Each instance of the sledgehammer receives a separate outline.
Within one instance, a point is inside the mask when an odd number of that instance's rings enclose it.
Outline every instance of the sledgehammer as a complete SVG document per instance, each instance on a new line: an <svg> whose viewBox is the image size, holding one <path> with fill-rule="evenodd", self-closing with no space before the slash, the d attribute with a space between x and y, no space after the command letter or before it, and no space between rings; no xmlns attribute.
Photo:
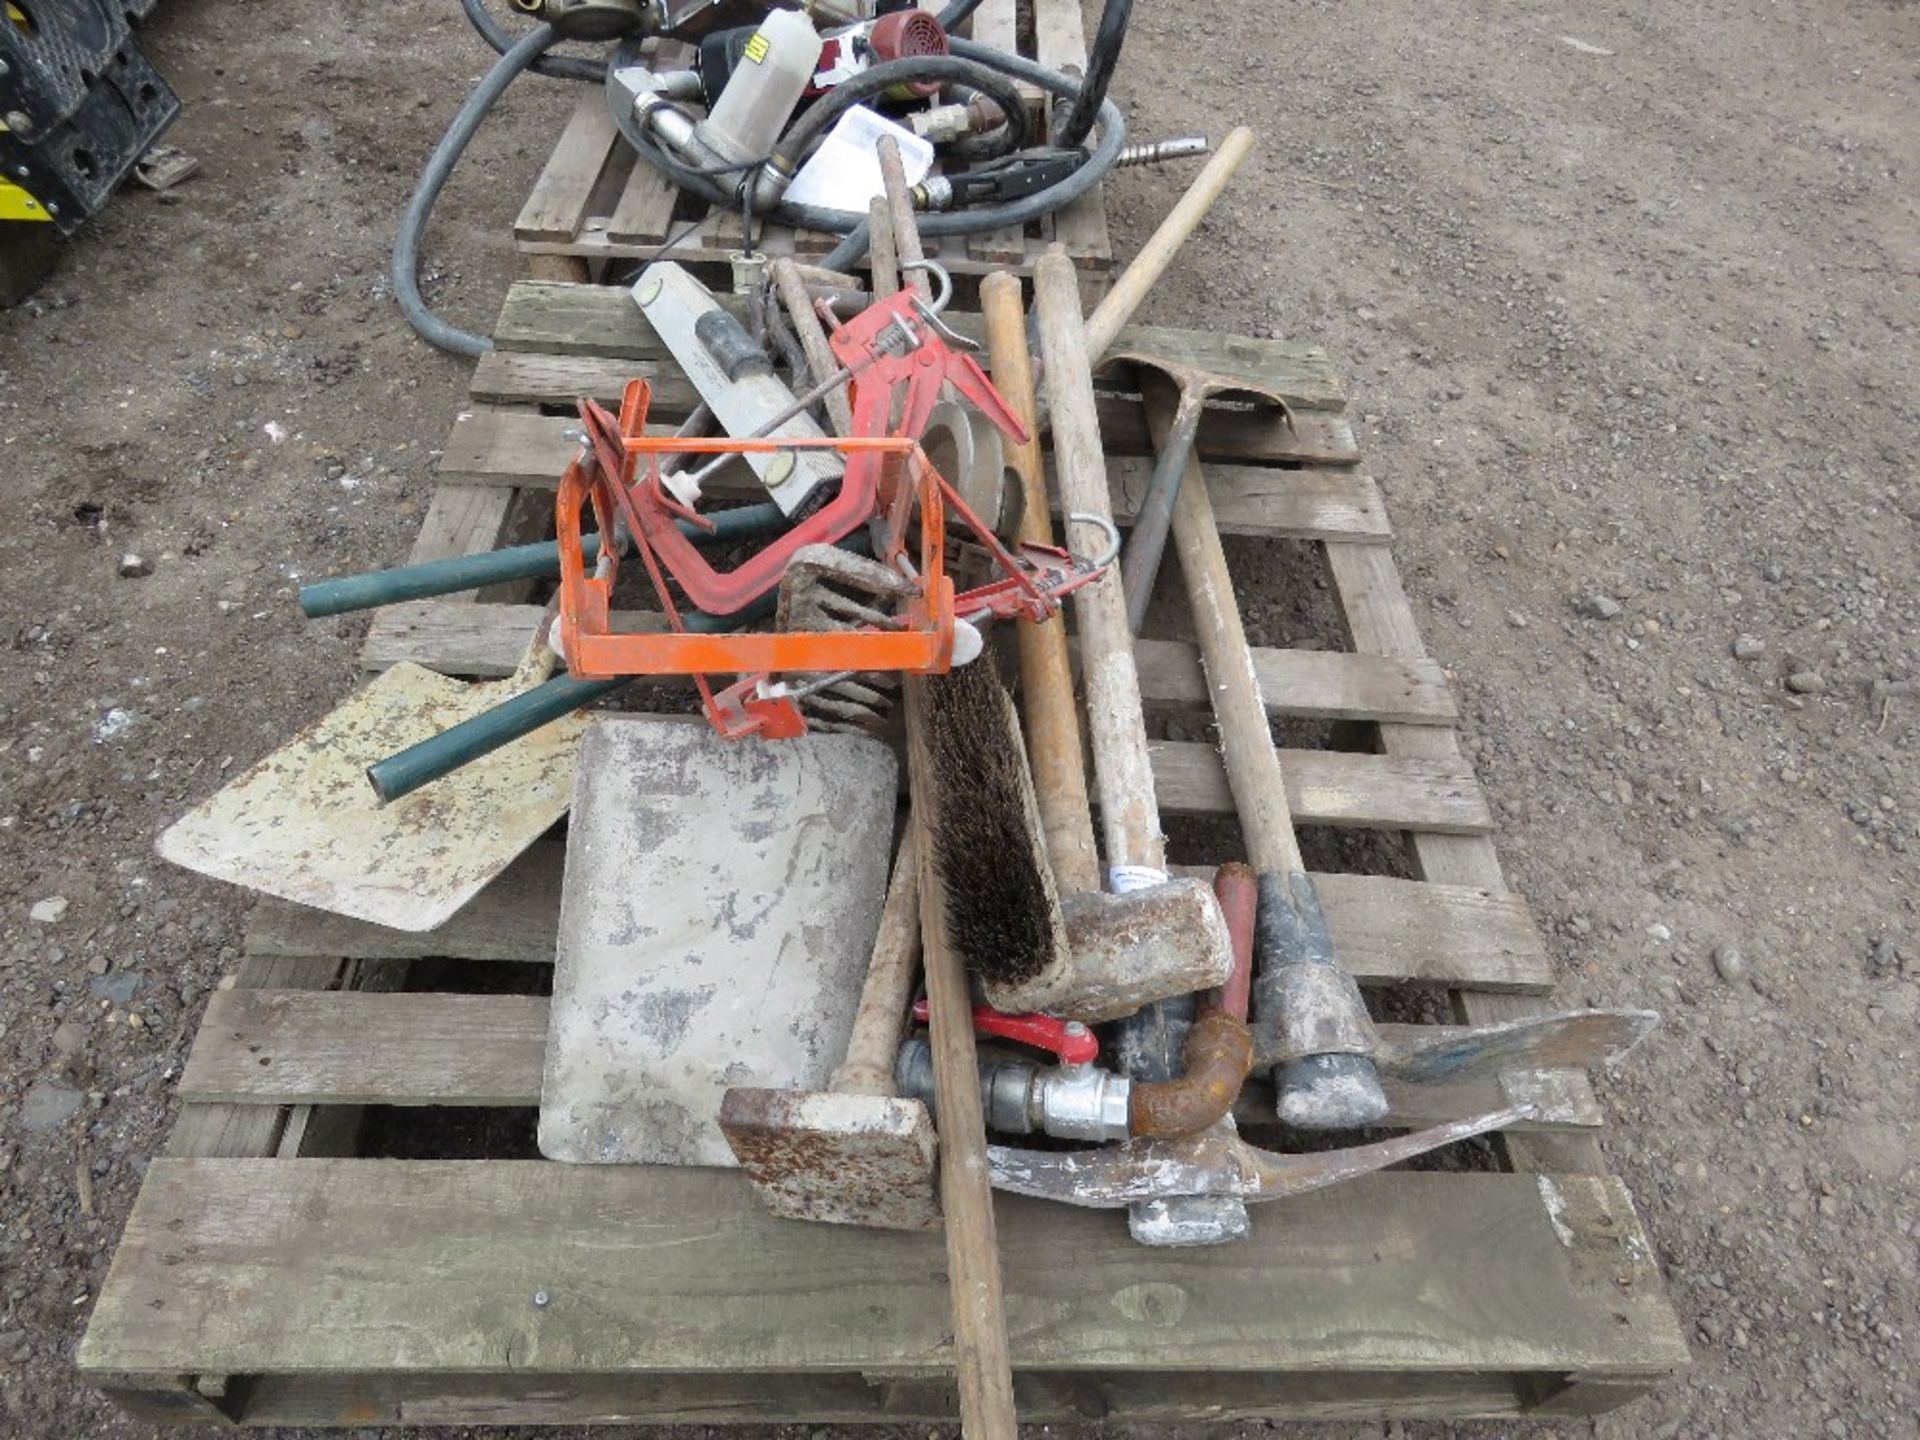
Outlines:
<svg viewBox="0 0 1920 1440"><path fill-rule="evenodd" d="M927 1107L919 1100L896 1097L891 1073L913 987L919 953L918 873L912 826L897 856L844 1061L834 1072L826 1093L733 1087L723 1097L719 1125L766 1207L780 1217L894 1229L925 1229L938 1222L939 1210L934 1181L935 1137Z"/></svg>
<svg viewBox="0 0 1920 1440"><path fill-rule="evenodd" d="M1190 473L1179 487L1173 518L1173 535L1219 729L1223 759L1259 890L1255 972L1255 1031L1280 1062L1274 1070L1280 1119L1310 1131L1359 1128L1379 1122L1389 1109L1372 1057L1378 1041L1357 984L1337 962L1325 917L1301 856L1287 803L1281 769L1204 478ZM1169 446L1176 403L1163 376L1142 372L1147 414L1156 445ZM1189 450L1183 464L1198 469Z"/></svg>

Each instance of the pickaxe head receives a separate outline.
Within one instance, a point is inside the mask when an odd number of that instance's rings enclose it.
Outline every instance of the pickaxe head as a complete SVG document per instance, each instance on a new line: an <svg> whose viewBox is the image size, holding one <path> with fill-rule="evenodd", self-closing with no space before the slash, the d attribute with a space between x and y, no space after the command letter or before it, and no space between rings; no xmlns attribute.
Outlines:
<svg viewBox="0 0 1920 1440"><path fill-rule="evenodd" d="M1519 1106L1370 1144L1333 1151L1288 1155L1256 1149L1223 1125L1193 1137L1165 1140L1134 1140L1097 1149L1045 1152L998 1146L988 1148L993 1186L1010 1192L1089 1208L1120 1208L1137 1202L1183 1195L1232 1195L1249 1202L1274 1200L1339 1183L1405 1161L1432 1150L1532 1118L1533 1106Z"/></svg>

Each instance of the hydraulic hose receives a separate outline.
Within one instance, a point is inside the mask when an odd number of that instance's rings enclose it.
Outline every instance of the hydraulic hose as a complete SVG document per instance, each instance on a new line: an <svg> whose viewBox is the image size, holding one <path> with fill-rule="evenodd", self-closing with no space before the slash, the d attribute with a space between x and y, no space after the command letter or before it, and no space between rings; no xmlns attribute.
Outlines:
<svg viewBox="0 0 1920 1440"><path fill-rule="evenodd" d="M1019 149L1027 143L1027 110L1013 83L979 61L950 55L913 57L877 64L837 85L803 113L774 148L775 163L795 170L837 120L855 104L884 94L905 81L938 81L944 84L964 84L988 96L1007 117L1008 150Z"/></svg>
<svg viewBox="0 0 1920 1440"><path fill-rule="evenodd" d="M549 26L541 23L507 49L464 102L422 170L397 232L392 258L391 279L397 301L412 326L433 345L453 353L476 357L493 349L489 338L458 328L438 317L427 305L418 286L420 244L434 205L462 152L494 104L513 81L557 41L556 32Z"/></svg>
<svg viewBox="0 0 1920 1440"><path fill-rule="evenodd" d="M1125 120L1111 100L1102 99L1098 109L1099 136L1086 161L1064 180L1016 201L959 211L926 213L919 219L922 236L965 235L1020 225L1073 203L1099 183L1116 160L1125 142ZM717 206L733 206L736 197L710 179L669 154L639 126L616 84L606 86L611 115L622 135L635 150L684 188ZM867 252L866 213L783 202L762 218L781 224L845 235L843 240L821 263L830 268L848 268ZM1070 101L1080 93L1078 80L1027 59L950 36L950 54L1035 85ZM639 61L631 44L619 46L609 65L610 71Z"/></svg>
<svg viewBox="0 0 1920 1440"><path fill-rule="evenodd" d="M937 16L943 29L951 35L954 29L977 9L984 0L956 0Z"/></svg>
<svg viewBox="0 0 1920 1440"><path fill-rule="evenodd" d="M932 213L920 217L919 227L923 236L969 234L1019 226L1072 204L1098 184L1112 167L1125 143L1125 119L1113 101L1102 98L1097 109L1099 136L1085 163L1063 180L1021 200L963 211ZM1029 60L966 40L949 39L950 51L965 58L976 59L1014 78L1025 80L1070 101L1081 91L1078 80ZM847 269L860 259L867 247L865 216L820 263L824 268Z"/></svg>
<svg viewBox="0 0 1920 1440"><path fill-rule="evenodd" d="M1089 54L1085 75L1078 93L1069 107L1056 111L1053 138L1055 144L1067 147L1079 146L1091 130L1103 102L1124 41L1134 0L1106 0Z"/></svg>
<svg viewBox="0 0 1920 1440"><path fill-rule="evenodd" d="M426 304L418 283L419 248L435 202L473 134L512 81L526 71L569 78L610 80L613 69L638 61L637 45L628 41L616 47L604 69L583 58L546 55L559 38L550 25L538 25L512 44L480 0L461 0L474 28L501 56L463 104L423 168L396 235L390 274L396 299L413 328L436 347L475 358L493 348L489 339L441 320ZM971 234L1021 225L1075 202L1102 179L1118 157L1125 140L1125 119L1103 93L1119 43L1112 41L1098 87L1091 82L1103 50L1098 38L1087 84L1026 59L953 36L948 56L887 63L847 84L901 67L924 79L930 66L971 61L971 68L943 72L1000 100L1006 88L986 71L1033 83L1076 106L1086 98L1101 132L1086 161L1063 180L1014 202L924 215L919 228L926 237ZM736 198L709 173L682 164L642 130L615 84L604 84L615 125L637 152L682 187L720 207L733 206ZM763 220L845 236L823 263L842 270L857 262L868 248L866 213L780 203ZM858 89L799 137L807 143L867 92ZM979 0L956 0L941 18L950 26L971 14ZM1011 142L1014 126L1024 126L1024 107L1005 103ZM1130 0L1109 0L1108 15L1119 5L1130 10ZM899 82L900 74L887 72L877 84ZM782 149L802 154L790 134Z"/></svg>
<svg viewBox="0 0 1920 1440"><path fill-rule="evenodd" d="M603 77L603 67L598 60L580 56L546 55L529 67L533 73L551 78L598 82ZM504 55L513 43L511 36L495 19L482 0L461 0L465 13L478 34L495 52Z"/></svg>

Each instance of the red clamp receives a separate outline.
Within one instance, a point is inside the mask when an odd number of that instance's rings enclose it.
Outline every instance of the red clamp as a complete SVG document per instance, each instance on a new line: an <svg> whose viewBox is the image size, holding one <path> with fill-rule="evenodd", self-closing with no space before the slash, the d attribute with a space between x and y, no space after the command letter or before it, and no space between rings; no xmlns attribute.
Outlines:
<svg viewBox="0 0 1920 1440"><path fill-rule="evenodd" d="M973 1007L973 1022L977 1032L1010 1040L1054 1053L1063 1065L1090 1064L1099 1054L1099 1043L1091 1029L1083 1023L1038 1013L1007 1014L984 1004ZM929 1019L930 1007L924 998L913 1006L913 1017L924 1024Z"/></svg>

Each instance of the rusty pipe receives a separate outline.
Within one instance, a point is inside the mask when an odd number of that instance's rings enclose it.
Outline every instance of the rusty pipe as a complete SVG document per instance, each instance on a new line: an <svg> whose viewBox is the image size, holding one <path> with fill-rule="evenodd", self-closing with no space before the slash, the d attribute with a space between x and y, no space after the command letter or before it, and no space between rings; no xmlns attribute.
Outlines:
<svg viewBox="0 0 1920 1440"><path fill-rule="evenodd" d="M1183 1073L1167 1081L1133 1081L1129 1099L1129 1130L1134 1137L1167 1138L1202 1133L1230 1112L1253 1065L1253 1040L1245 1023L1211 1004L1201 1010L1190 1027L1182 1049Z"/></svg>
<svg viewBox="0 0 1920 1440"><path fill-rule="evenodd" d="M1214 888L1232 945L1233 968L1223 986L1210 993L1188 1031L1182 1047L1182 1074L1166 1081L1134 1081L1129 1095L1129 1130L1136 1137L1163 1138L1201 1133L1231 1112L1253 1064L1253 1045L1247 1019L1257 901L1256 880L1249 865L1229 861L1216 872Z"/></svg>

